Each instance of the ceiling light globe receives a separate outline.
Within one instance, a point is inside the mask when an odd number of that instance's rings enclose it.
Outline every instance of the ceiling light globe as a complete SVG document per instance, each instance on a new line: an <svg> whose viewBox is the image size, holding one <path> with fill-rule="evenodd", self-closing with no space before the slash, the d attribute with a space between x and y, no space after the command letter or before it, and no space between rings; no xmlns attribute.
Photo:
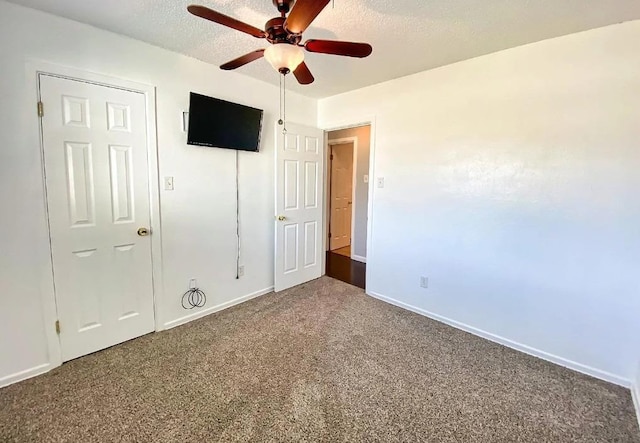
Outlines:
<svg viewBox="0 0 640 443"><path fill-rule="evenodd" d="M288 72L292 72L304 61L304 53L301 48L296 45L285 43L276 43L265 49L264 56L274 69L281 73L284 70L288 70Z"/></svg>

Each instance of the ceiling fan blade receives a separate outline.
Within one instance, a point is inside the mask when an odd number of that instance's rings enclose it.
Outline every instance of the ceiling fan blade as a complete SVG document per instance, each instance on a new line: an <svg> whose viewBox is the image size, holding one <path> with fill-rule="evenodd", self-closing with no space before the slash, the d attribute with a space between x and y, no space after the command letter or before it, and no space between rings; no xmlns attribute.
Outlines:
<svg viewBox="0 0 640 443"><path fill-rule="evenodd" d="M297 80L300 84L305 85L312 83L314 81L314 77L308 68L304 60L293 72L293 73Z"/></svg>
<svg viewBox="0 0 640 443"><path fill-rule="evenodd" d="M257 38L265 38L266 36L265 32L257 28L208 8L203 6L195 5L191 5L186 8L190 13L197 16L240 31L251 35Z"/></svg>
<svg viewBox="0 0 640 443"><path fill-rule="evenodd" d="M258 49L260 50L253 51L226 63L220 66L221 69L226 70L232 70L240 67L246 64L263 57L264 53L264 49Z"/></svg>
<svg viewBox="0 0 640 443"><path fill-rule="evenodd" d="M297 0L293 7L284 24L285 29L294 34L300 34L304 32L311 23L330 1L331 0Z"/></svg>
<svg viewBox="0 0 640 443"><path fill-rule="evenodd" d="M360 43L339 41L327 40L316 40L312 39L305 42L304 45L305 49L310 52L322 53L361 58L366 57L372 53L372 46L365 43Z"/></svg>

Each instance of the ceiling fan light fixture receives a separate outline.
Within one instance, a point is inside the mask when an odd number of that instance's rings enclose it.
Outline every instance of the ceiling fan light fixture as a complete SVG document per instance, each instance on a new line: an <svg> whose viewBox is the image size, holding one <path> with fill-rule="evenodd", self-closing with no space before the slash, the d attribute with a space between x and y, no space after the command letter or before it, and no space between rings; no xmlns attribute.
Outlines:
<svg viewBox="0 0 640 443"><path fill-rule="evenodd" d="M293 72L304 60L304 53L300 47L296 45L288 43L276 43L265 49L264 56L274 69L282 73Z"/></svg>

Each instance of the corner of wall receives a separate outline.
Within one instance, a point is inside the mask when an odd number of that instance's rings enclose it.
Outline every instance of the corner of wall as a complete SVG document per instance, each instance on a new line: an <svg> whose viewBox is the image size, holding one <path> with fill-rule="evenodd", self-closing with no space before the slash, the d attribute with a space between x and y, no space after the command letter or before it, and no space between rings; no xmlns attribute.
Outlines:
<svg viewBox="0 0 640 443"><path fill-rule="evenodd" d="M637 417L639 426L640 428L640 363L639 363L635 378L632 384L631 389L631 393L636 412Z"/></svg>

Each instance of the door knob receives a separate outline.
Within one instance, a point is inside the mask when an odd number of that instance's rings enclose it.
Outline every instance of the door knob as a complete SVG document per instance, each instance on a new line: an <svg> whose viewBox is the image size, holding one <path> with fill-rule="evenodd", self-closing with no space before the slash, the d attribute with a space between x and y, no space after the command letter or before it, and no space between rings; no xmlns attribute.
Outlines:
<svg viewBox="0 0 640 443"><path fill-rule="evenodd" d="M276 218L280 221L282 221L286 220L286 217L281 215Z"/></svg>
<svg viewBox="0 0 640 443"><path fill-rule="evenodd" d="M140 227L137 231L137 234L140 236L148 236L150 232L150 231L148 228L144 227Z"/></svg>

